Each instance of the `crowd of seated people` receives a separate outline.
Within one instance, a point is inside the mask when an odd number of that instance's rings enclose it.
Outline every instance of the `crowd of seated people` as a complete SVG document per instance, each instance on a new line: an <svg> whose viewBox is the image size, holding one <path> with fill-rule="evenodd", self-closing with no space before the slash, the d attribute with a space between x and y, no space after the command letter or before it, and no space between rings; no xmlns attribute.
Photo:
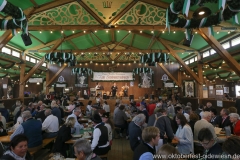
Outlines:
<svg viewBox="0 0 240 160"><path fill-rule="evenodd" d="M240 136L240 123L236 108L229 108L231 109L222 108L218 114L215 107L209 102L204 105L194 106L189 102L185 104L181 104L178 97L171 96L170 100L161 100L148 102L144 100L138 103L132 100L127 104L123 104L121 100L116 100L115 108L112 115L107 101L100 101L97 103L89 102L86 107L86 113L92 120L94 128L92 135L91 151L87 152L80 151L75 148L76 155L101 155L107 153L111 147L114 128L120 128L119 133L120 137L124 137L124 132L126 132L126 137L129 141L130 146L134 154L134 159L147 159L153 155L160 153L165 153L165 149L169 150L174 153L181 154L192 154L196 153L205 154L215 154L217 155L226 153L232 154L232 152L222 147L226 142L231 143L227 140L232 136L228 136L221 137L216 134L214 127L218 127L222 128L222 132L228 128L230 128L232 135ZM70 135L76 133L85 126L77 121L83 115L79 101L71 102L64 107L64 99L51 99L49 107L41 101L37 103L31 103L27 106L23 105L15 105L16 113L15 118L17 126L15 132L12 134L11 139L20 134L24 134L27 138L28 146L29 150L34 149L40 146L44 138L53 137L57 137L55 143L53 152L58 152L67 157L66 150L70 148L64 143L73 137ZM175 148L169 147L172 141L176 141ZM30 130L26 125L35 125ZM194 112L192 108L198 108ZM38 137L29 136L34 134ZM61 112L62 109L67 112ZM3 124L2 130L5 129ZM58 127L63 124L63 127ZM1 124L0 127L1 132Z"/></svg>
<svg viewBox="0 0 240 160"><path fill-rule="evenodd" d="M217 149L223 145L226 140L227 143L231 135L227 135L227 131L229 128L232 135L240 136L240 122L236 107L222 108L218 114L215 106L208 102L204 105L194 106L189 102L185 105L178 102L175 97L176 102L172 104L173 95L170 100L160 100L158 101L150 100L149 104L145 101L138 102L130 101L129 106L130 109L134 104L135 110L128 109L131 113L136 112L137 114L130 123L125 123L128 117L124 113L127 109L127 105L123 106L121 102L116 106L113 114L114 118L122 117L122 126L114 125L125 130L125 124L128 124L128 130L130 146L134 153L134 160L135 158L135 153L138 152L136 159L143 159L139 154L143 150L136 150L139 146L143 147L143 144L147 142L149 148L144 150L156 155L156 152L150 151L151 146L148 141L143 139L143 131L146 127L145 123L147 122L147 126L158 128L160 138L159 142L155 144L155 148L160 148L169 142L170 145L172 140L177 141L177 144L174 143L175 148L179 154L189 154L198 153L202 155L205 154L213 154L220 155L224 153L222 148ZM215 131L214 127L218 127L222 129L220 132L226 136L219 136L220 134ZM197 108L195 112L192 108ZM204 143L208 140L209 144ZM146 158L146 154L142 157ZM148 119L148 122L145 120ZM116 124L118 121L115 121Z"/></svg>

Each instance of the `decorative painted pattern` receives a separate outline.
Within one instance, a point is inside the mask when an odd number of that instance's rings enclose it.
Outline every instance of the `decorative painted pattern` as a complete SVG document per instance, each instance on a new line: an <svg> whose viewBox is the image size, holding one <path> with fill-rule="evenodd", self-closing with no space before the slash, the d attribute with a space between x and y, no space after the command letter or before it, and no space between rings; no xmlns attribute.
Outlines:
<svg viewBox="0 0 240 160"><path fill-rule="evenodd" d="M68 4L57 7L56 8L41 12L37 14L35 14L28 20L28 24L31 25L98 25L99 23L83 8L77 3L79 2L73 2Z"/></svg>
<svg viewBox="0 0 240 160"><path fill-rule="evenodd" d="M151 5L142 2L138 2L135 6L126 13L117 23L119 25L165 25L165 20L166 22L165 15L165 9L164 9Z"/></svg>
<svg viewBox="0 0 240 160"><path fill-rule="evenodd" d="M127 6L133 0L103 0L101 1L97 0L93 1L87 0L83 0L84 3L88 5L91 10L100 18L106 23L107 23L113 18Z"/></svg>

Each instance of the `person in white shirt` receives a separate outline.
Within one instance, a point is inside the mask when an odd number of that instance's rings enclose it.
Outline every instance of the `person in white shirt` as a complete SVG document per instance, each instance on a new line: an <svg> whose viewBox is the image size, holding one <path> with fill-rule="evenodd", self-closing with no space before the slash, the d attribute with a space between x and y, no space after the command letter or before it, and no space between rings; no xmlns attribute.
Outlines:
<svg viewBox="0 0 240 160"><path fill-rule="evenodd" d="M107 102L108 101L104 101L103 106L103 110L105 110L109 117L110 113L110 107Z"/></svg>
<svg viewBox="0 0 240 160"><path fill-rule="evenodd" d="M87 116L91 116L92 105L92 101L90 100L88 103L87 107L86 108L86 114Z"/></svg>
<svg viewBox="0 0 240 160"><path fill-rule="evenodd" d="M51 109L47 109L46 108L45 113L46 118L42 124L42 130L46 132L43 135L43 139L56 137L58 133L59 129L59 125L57 124L59 124L58 119L57 117L51 114Z"/></svg>
<svg viewBox="0 0 240 160"><path fill-rule="evenodd" d="M112 143L112 130L114 126L113 127L113 123L109 118L109 114L105 113L103 113L102 116L102 123L103 121L108 130L108 139L110 143L111 146Z"/></svg>
<svg viewBox="0 0 240 160"><path fill-rule="evenodd" d="M67 119L70 117L74 117L75 119L74 129L73 127L71 130L72 135L73 133L78 134L80 133L80 129L83 129L85 127L79 123L77 119L78 119L78 118L81 114L81 109L78 107L77 107L73 110L72 114L67 117Z"/></svg>
<svg viewBox="0 0 240 160"><path fill-rule="evenodd" d="M102 89L101 88L101 86L99 82L97 82L96 85L95 89L98 90Z"/></svg>
<svg viewBox="0 0 240 160"><path fill-rule="evenodd" d="M96 102L98 105L99 107L102 99L100 94L97 94L96 98Z"/></svg>
<svg viewBox="0 0 240 160"><path fill-rule="evenodd" d="M187 124L187 120L185 116L183 114L179 113L176 116L176 121L178 125L178 129L174 138L175 139L179 142L177 146L178 151L182 154L187 154L194 153L193 146L193 135L191 127Z"/></svg>
<svg viewBox="0 0 240 160"><path fill-rule="evenodd" d="M103 122L102 124L102 120L99 114L94 114L92 118L93 124L94 125L93 138L92 142L91 147L94 153L98 155L102 155L107 154L110 149L109 145L108 136L108 130L106 126L104 126Z"/></svg>

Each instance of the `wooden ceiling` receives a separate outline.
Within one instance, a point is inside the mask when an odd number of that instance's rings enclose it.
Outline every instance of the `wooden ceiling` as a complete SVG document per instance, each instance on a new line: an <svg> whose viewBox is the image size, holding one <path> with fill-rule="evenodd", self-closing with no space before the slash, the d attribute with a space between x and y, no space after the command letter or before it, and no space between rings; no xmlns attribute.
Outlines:
<svg viewBox="0 0 240 160"><path fill-rule="evenodd" d="M23 2L18 0L8 0L13 4L23 9L28 19L29 31L33 44L29 46L25 46L22 41L20 34L13 37L10 31L1 31L0 46L1 48L6 45L12 46L20 50L28 55L42 59L46 53L58 51L72 52L76 54L78 63L89 63L90 61L99 62L127 62L139 61L140 57L138 53L162 52L171 54L170 61L179 63L188 74L198 79L192 69L196 67L195 72L199 71L196 62L188 66L183 62L190 57L197 56L208 47L213 48L218 51L218 56L210 57L201 60L205 64L210 63L216 66L224 57L226 64L217 71L226 74L234 71L237 76L233 79L238 81L240 73L238 66L234 60L240 60L237 55L239 46L237 46L232 56L223 57L227 51L222 51L219 43L233 37L239 36L240 25L232 25L231 21L222 22L219 26L214 26L215 35L211 38L206 37L206 32L202 30L194 30L195 35L192 43L190 47L182 45L185 36L184 29L172 27L169 33L165 28L165 15L166 9L173 0L117 0L107 1L85 0L32 0ZM207 3L206 6L210 6L213 13L218 12L218 4L212 3ZM222 27L235 27L238 28L229 34L227 30L222 30ZM211 76L216 74L214 70L206 70L204 74ZM194 10L196 10L199 6L190 7L190 17ZM2 18L12 18L7 15L2 14ZM18 72L10 69L9 71L18 74ZM131 53L130 57L125 55L125 53ZM108 57L107 53L112 53ZM240 13L238 18L240 22ZM6 60L2 59L0 63Z"/></svg>

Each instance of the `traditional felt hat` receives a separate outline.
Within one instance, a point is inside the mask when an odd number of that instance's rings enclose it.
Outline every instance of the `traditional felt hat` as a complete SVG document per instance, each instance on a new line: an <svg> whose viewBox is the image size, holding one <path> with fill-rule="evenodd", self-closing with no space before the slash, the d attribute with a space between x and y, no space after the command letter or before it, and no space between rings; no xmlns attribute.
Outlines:
<svg viewBox="0 0 240 160"><path fill-rule="evenodd" d="M102 121L102 120L99 114L94 114L92 118L90 119L94 122L97 123L101 123Z"/></svg>
<svg viewBox="0 0 240 160"><path fill-rule="evenodd" d="M109 113L106 112L102 114L102 117L107 118L109 118Z"/></svg>

